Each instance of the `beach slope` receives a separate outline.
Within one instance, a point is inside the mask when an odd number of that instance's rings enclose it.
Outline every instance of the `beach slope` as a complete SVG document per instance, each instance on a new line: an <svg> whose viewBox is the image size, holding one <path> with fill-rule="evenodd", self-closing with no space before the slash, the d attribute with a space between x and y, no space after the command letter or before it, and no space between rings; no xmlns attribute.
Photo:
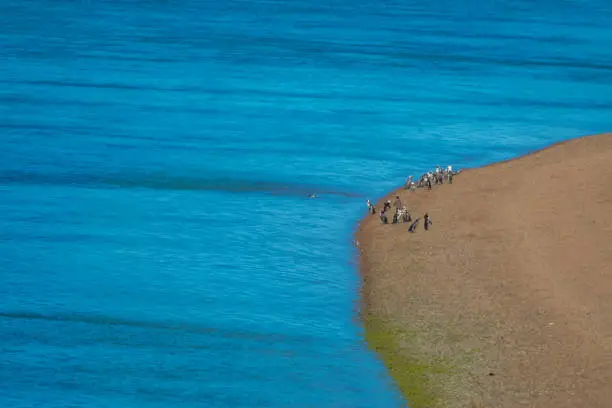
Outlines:
<svg viewBox="0 0 612 408"><path fill-rule="evenodd" d="M408 224L381 224L378 216L369 215L361 223L356 234L363 278L363 316L370 345L381 354L412 406L477 407L612 407L612 133L571 140L517 159L463 172L452 183L416 191L398 190L383 199L392 199L398 194L415 217L428 212L433 222L431 229L425 232L422 221L414 234L408 233Z"/></svg>

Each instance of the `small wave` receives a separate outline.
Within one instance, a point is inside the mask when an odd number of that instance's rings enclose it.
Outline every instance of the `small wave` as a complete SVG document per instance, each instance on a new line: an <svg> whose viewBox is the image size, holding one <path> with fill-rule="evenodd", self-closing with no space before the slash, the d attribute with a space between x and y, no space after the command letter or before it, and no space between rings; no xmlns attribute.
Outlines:
<svg viewBox="0 0 612 408"><path fill-rule="evenodd" d="M4 311L0 313L0 318L27 320L40 320L56 322L80 323L107 326L121 326L154 330L179 331L197 334L204 334L215 335L223 338L275 342L308 342L316 340L307 336L293 336L285 334L275 333L265 333L243 330L227 329L223 329L216 327L198 325L190 323L127 319L114 316L94 315L75 313L63 313L45 314L36 312L20 311Z"/></svg>
<svg viewBox="0 0 612 408"><path fill-rule="evenodd" d="M260 193L285 196L307 196L312 193L322 196L336 196L348 198L358 198L362 195L354 192L312 185L240 179L234 178L197 178L161 175L138 175L134 176L89 174L81 173L46 174L36 172L15 171L0 173L0 184L64 185L89 187L94 186L102 186L118 188L135 189L141 188L159 190L198 191L216 191L236 193Z"/></svg>

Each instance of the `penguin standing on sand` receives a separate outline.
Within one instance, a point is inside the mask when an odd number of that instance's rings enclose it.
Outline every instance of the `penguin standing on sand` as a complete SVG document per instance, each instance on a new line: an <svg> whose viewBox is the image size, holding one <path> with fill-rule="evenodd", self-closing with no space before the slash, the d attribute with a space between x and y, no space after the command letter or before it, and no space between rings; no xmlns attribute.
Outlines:
<svg viewBox="0 0 612 408"><path fill-rule="evenodd" d="M380 217L381 223L386 224L388 223L388 217L386 216L384 211L381 211L380 213Z"/></svg>
<svg viewBox="0 0 612 408"><path fill-rule="evenodd" d="M411 233L415 233L419 222L420 218L416 218L409 227L408 231Z"/></svg>
<svg viewBox="0 0 612 408"><path fill-rule="evenodd" d="M425 213L424 218L424 228L427 232L432 222L428 214L429 213Z"/></svg>

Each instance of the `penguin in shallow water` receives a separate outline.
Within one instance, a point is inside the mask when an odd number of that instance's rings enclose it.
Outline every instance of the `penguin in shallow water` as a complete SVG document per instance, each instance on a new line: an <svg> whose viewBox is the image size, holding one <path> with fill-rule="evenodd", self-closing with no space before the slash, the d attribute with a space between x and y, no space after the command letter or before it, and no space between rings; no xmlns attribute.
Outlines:
<svg viewBox="0 0 612 408"><path fill-rule="evenodd" d="M318 196L314 193L310 193L309 196L309 198L318 198Z"/></svg>

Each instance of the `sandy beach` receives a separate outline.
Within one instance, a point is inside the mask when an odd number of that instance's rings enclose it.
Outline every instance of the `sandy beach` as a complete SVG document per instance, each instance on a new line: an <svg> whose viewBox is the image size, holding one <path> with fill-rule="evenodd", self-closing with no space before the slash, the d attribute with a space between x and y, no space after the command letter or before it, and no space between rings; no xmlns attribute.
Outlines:
<svg viewBox="0 0 612 408"><path fill-rule="evenodd" d="M471 407L606 408L612 405L612 133L575 139L516 159L462 172L452 183L414 191L399 189L376 204L382 209L382 201L399 195L414 217L429 213L433 222L431 229L425 232L421 221L416 233L410 234L406 223L382 225L377 215L367 215L356 232L363 280L363 316L369 343L382 357L412 406Z"/></svg>

